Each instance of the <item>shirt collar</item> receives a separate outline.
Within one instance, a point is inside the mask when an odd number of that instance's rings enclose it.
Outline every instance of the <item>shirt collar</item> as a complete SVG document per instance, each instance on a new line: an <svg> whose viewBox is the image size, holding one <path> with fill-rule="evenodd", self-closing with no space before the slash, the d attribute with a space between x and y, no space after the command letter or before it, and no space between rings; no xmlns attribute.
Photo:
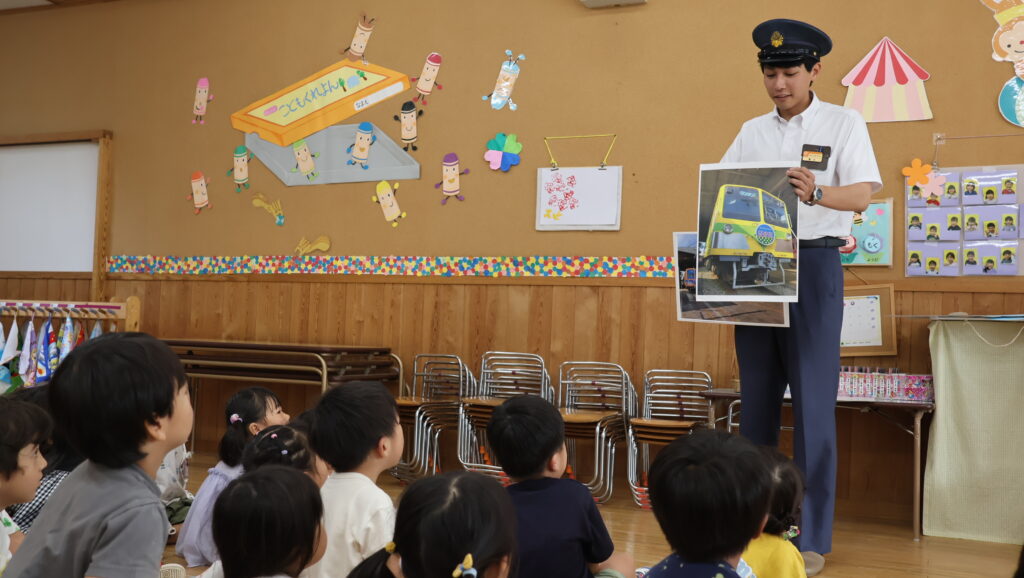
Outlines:
<svg viewBox="0 0 1024 578"><path fill-rule="evenodd" d="M774 110L776 120L784 127L791 121L798 121L802 128L807 128L808 123L812 122L820 109L819 99L817 98L815 93L811 90L811 102L805 110L788 121L782 118L778 113L777 106Z"/></svg>

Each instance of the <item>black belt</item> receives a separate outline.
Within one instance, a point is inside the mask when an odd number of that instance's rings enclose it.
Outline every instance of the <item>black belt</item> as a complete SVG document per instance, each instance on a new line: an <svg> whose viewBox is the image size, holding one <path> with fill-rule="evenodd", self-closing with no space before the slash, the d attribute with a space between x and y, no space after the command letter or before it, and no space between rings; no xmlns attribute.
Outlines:
<svg viewBox="0 0 1024 578"><path fill-rule="evenodd" d="M835 237L822 237L822 238L807 240L799 240L799 248L803 249L814 248L836 248L846 246L846 241Z"/></svg>

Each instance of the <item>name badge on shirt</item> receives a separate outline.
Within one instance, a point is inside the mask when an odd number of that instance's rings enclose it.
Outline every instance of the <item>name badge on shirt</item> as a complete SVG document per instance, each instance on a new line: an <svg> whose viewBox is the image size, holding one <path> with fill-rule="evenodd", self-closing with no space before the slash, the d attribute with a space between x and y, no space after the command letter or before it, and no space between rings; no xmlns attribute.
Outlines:
<svg viewBox="0 0 1024 578"><path fill-rule="evenodd" d="M831 147L818 145L804 144L802 150L801 167L813 170L826 170L831 151Z"/></svg>

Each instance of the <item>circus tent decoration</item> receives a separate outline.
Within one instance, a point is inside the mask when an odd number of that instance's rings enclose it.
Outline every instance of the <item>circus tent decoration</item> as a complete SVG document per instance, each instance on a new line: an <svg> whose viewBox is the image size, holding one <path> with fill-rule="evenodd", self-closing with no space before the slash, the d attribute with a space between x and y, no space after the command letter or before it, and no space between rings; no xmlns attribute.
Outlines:
<svg viewBox="0 0 1024 578"><path fill-rule="evenodd" d="M884 122L925 120L933 118L924 84L931 76L888 37L884 37L842 80L842 85L849 87L844 106L860 111L867 122Z"/></svg>

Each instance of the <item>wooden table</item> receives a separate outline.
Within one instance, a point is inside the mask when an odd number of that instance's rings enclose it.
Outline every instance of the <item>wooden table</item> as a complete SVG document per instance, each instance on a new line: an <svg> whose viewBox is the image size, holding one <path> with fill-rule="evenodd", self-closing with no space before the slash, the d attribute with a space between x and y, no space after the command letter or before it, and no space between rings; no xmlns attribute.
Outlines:
<svg viewBox="0 0 1024 578"><path fill-rule="evenodd" d="M922 448L921 435L921 427L924 414L934 412L934 402L870 400L839 397L837 401L837 408L874 412L896 427L912 436L914 441L913 494L913 522L914 540L919 542L921 535L922 480L921 471ZM716 418L716 411L719 407L740 399L740 392L730 389L713 389L702 394L711 401L709 408L708 423L716 427L722 418ZM911 413L913 418L913 428L908 427L889 412L895 409Z"/></svg>

